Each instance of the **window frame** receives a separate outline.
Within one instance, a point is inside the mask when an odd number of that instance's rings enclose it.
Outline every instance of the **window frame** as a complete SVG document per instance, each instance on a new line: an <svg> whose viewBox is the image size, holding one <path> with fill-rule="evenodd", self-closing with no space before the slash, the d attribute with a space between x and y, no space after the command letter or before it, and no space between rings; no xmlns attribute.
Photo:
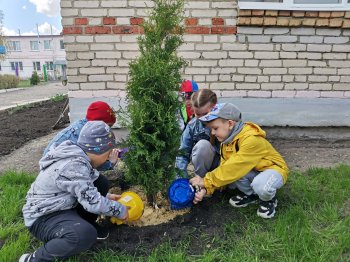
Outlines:
<svg viewBox="0 0 350 262"><path fill-rule="evenodd" d="M14 71L16 70L16 63L18 66L19 71L23 71L23 65L22 61L12 61L11 63L10 61L11 70Z"/></svg>
<svg viewBox="0 0 350 262"><path fill-rule="evenodd" d="M37 40L30 40L30 45L31 51L39 51L39 41ZM33 43L36 42L37 44L37 49L32 49L32 43Z"/></svg>
<svg viewBox="0 0 350 262"><path fill-rule="evenodd" d="M50 70L50 71L54 70L54 65L53 61L45 61L46 69L46 70Z"/></svg>
<svg viewBox="0 0 350 262"><path fill-rule="evenodd" d="M293 1L295 0L282 0L282 3L270 2L245 2L241 0L238 0L238 5L240 9L247 9L270 10L283 10L306 11L350 11L350 3L346 0L341 0L341 3L337 4L294 4Z"/></svg>
<svg viewBox="0 0 350 262"><path fill-rule="evenodd" d="M33 61L33 67L35 71L41 71L41 65L40 61Z"/></svg>
<svg viewBox="0 0 350 262"><path fill-rule="evenodd" d="M60 40L60 50L64 50L65 49L64 46L64 41L62 40ZM62 47L63 47L63 48L62 49Z"/></svg>
<svg viewBox="0 0 350 262"><path fill-rule="evenodd" d="M9 42L8 40L8 46L10 47L10 51L20 52L21 50L21 43L22 42L18 41L13 40L15 41L10 40ZM16 48L18 47L18 49ZM17 45L18 43L18 46Z"/></svg>
<svg viewBox="0 0 350 262"><path fill-rule="evenodd" d="M44 40L44 50L52 50L52 40ZM46 48L46 43L49 42L49 48Z"/></svg>

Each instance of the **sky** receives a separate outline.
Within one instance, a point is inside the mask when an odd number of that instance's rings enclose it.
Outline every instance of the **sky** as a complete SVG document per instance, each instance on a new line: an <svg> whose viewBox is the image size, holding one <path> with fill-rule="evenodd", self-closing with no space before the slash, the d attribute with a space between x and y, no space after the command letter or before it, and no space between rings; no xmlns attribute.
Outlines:
<svg viewBox="0 0 350 262"><path fill-rule="evenodd" d="M40 35L51 34L51 27L52 29L52 34L59 34L62 30L60 11L60 0L0 0L0 9L3 15L2 22L2 29L3 35L11 36L20 34L23 35L37 35L38 31Z"/></svg>

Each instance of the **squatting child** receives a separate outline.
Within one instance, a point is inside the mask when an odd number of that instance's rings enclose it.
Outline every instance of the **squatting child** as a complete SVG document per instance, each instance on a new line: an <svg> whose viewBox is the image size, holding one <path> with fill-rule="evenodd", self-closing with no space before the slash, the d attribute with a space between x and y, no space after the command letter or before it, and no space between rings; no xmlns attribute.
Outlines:
<svg viewBox="0 0 350 262"><path fill-rule="evenodd" d="M53 145L48 153L39 161L40 173L32 184L26 196L26 202L22 210L26 227L35 237L44 242L44 245L31 254L23 254L19 261L48 261L63 260L87 250L99 239L104 239L108 237L108 230L96 224L97 215L101 214L118 218L123 220L128 218L127 207L117 202L119 195L108 194L109 184L107 178L99 174L96 168L106 161L116 144L115 138L109 126L102 121L90 121L85 124L80 133L77 143L73 143L69 140Z"/></svg>
<svg viewBox="0 0 350 262"><path fill-rule="evenodd" d="M208 113L217 103L217 97L215 93L208 89L202 89L197 92L193 93L191 97L191 101L195 117L188 123L182 134L180 148L179 147L180 154L176 158L176 166L180 172L179 176L188 177L187 168L191 160L194 167L195 174L202 177L209 171L218 166L220 160L219 149L219 144L214 137L210 135L210 129L203 124L198 118L201 117Z"/></svg>
<svg viewBox="0 0 350 262"><path fill-rule="evenodd" d="M105 102L101 101L95 101L89 105L86 113L86 117L82 119L77 120L61 131L52 139L48 145L44 150L43 155L44 156L48 153L50 149L53 144L59 144L67 140L69 140L76 144L80 133L84 125L89 121L99 120L104 122L111 127L113 126L116 121L115 111ZM103 163L97 168L99 171L103 171L113 169L118 160L118 150L114 150L111 154L109 159L104 163Z"/></svg>
<svg viewBox="0 0 350 262"><path fill-rule="evenodd" d="M190 180L192 185L204 188L195 194L194 204L200 202L206 194L211 195L217 188L234 183L240 192L239 194L230 198L229 203L235 207L244 207L259 200L259 207L257 211L258 216L265 218L272 218L275 214L275 209L277 205L276 192L279 189L286 183L289 170L283 158L266 139L264 131L256 124L250 122L242 123L240 110L232 104L228 103L218 104L207 114L199 119L211 129L211 133L221 142L221 159L220 164L217 168L210 172L206 173L204 178L197 176Z"/></svg>

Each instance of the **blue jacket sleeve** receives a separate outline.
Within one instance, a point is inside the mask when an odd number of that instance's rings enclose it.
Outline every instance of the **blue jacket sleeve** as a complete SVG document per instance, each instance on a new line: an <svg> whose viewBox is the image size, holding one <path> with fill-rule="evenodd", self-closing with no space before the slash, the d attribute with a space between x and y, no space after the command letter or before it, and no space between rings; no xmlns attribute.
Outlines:
<svg viewBox="0 0 350 262"><path fill-rule="evenodd" d="M188 164L189 164L193 147L193 135L190 126L190 124L188 124L185 129L182 135L181 140L181 144L179 150L180 151L180 155L176 157L176 161L175 165L179 170L185 177L188 177L187 168Z"/></svg>

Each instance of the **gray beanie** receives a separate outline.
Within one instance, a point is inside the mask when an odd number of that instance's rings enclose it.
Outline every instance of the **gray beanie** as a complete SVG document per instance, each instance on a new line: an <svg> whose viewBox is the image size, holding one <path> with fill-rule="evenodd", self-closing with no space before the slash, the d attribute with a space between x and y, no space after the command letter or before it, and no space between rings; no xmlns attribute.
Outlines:
<svg viewBox="0 0 350 262"><path fill-rule="evenodd" d="M88 121L84 126L81 131L77 142L78 146L82 148L86 152L100 155L106 152L111 149L116 148L116 144L115 137L111 129L107 124L102 121Z"/></svg>
<svg viewBox="0 0 350 262"><path fill-rule="evenodd" d="M220 118L228 120L240 121L242 118L242 114L240 110L234 105L230 103L218 103L213 107L209 113L204 116L200 117L199 120L203 122L209 122L214 120L218 118Z"/></svg>

